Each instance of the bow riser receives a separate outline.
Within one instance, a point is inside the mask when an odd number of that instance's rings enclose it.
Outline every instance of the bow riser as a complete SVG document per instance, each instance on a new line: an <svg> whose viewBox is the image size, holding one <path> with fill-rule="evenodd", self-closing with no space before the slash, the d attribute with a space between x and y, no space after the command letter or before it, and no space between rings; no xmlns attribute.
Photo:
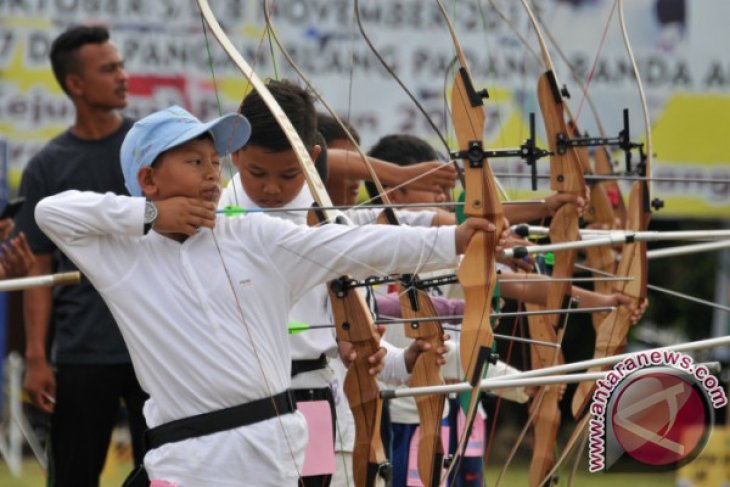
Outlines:
<svg viewBox="0 0 730 487"><path fill-rule="evenodd" d="M418 470L423 485L431 487L438 486L443 466L444 451L441 436L441 419L443 415L446 396L442 394L426 395L415 398L420 420L420 436L418 448ZM428 351L420 353L414 365L411 375L410 386L415 387L444 384L437 349L443 345L443 329L439 321L427 321L414 324L405 324L405 335L412 339L420 339L432 345ZM436 316L436 310L427 294L422 290L415 290L416 310L411 303L410 290L401 285L398 289L403 318L417 318L421 316Z"/></svg>
<svg viewBox="0 0 730 487"><path fill-rule="evenodd" d="M583 214L583 220L587 223L598 223L613 229L615 217L613 207L606 192L607 188L604 182L592 185L589 200ZM605 246L586 248L586 261L588 266L603 273L613 275L616 270L616 256L612 247ZM588 147L577 147L576 151L584 174L592 174L593 170L590 165ZM596 281L593 286L595 291L602 294L607 294L612 291L611 282ZM592 318L593 326L596 331L606 315L606 313L593 313ZM577 137L580 133L574 119L568 123L569 134L571 138ZM608 162L606 149L600 146L596 153L596 165L600 154L604 166Z"/></svg>
<svg viewBox="0 0 730 487"><path fill-rule="evenodd" d="M565 204L553 216L549 230L549 236L551 243L558 243L575 241L580 239L578 224L577 210L575 204ZM568 280L564 282L553 282L549 283L548 293L545 308L550 309L559 309L571 296L571 284ZM572 276L577 250L572 249L555 252L555 261L552 272L552 276L559 278ZM552 319L553 327L558 322Z"/></svg>
<svg viewBox="0 0 730 487"><path fill-rule="evenodd" d="M380 431L382 408L382 402L377 384L369 372L371 365L367 360L380 349L380 339L365 301L361 294L351 288L342 293L329 290L338 341L346 341L352 343L357 355L356 360L349 365L343 385L343 389L347 397L355 421L356 431L353 455L353 476L356 487L371 487L385 483L379 474L381 468L387 464Z"/></svg>
<svg viewBox="0 0 730 487"><path fill-rule="evenodd" d="M469 244L463 258L462 265L458 273L459 280L464 290L466 303L462 328L460 354L467 380L474 384L480 380L480 372L475 369L485 364L479 359L483 349L491 349L493 342L493 335L489 321L490 305L484 301L493 293L496 283L496 274L493 257L496 249L496 236L502 232L502 210L492 172L487 160L480 154L474 153L473 159L464 159L465 187L465 214L472 217L482 217L490 220L499 228L493 233L478 232ZM485 116L481 100L473 96L475 91L467 71L462 67L455 78L451 93L452 119L460 150L481 151L482 132L485 122Z"/></svg>
<svg viewBox="0 0 730 487"><path fill-rule="evenodd" d="M560 134L567 136L570 132L565 121L565 112L559 89L552 71L547 71L540 76L537 87L538 99L550 148L553 153L550 158L551 187L554 191L572 193L580 197L585 191L585 183L578 153L574 148L569 148L561 155L557 149L557 141ZM577 209L575 204L570 203L562 206L553 217L550 228L550 240L555 243L579 240L579 230ZM566 277L572 275L576 252L571 250L556 253L553 275L557 277ZM558 308L570 293L570 283L551 283L546 306L550 308Z"/></svg>
<svg viewBox="0 0 730 487"><path fill-rule="evenodd" d="M465 302L461 332L460 347L460 353L463 369L467 380L474 386L478 385L481 379L482 370L486 364L484 359L491 353L491 349L494 339L490 321L491 305L487 303L494 292L496 284L496 276L493 257L495 253L496 239L493 233L478 232L473 237L468 246L463 258L463 262L469 262L468 266L462 264L458 272L458 278L464 292Z"/></svg>

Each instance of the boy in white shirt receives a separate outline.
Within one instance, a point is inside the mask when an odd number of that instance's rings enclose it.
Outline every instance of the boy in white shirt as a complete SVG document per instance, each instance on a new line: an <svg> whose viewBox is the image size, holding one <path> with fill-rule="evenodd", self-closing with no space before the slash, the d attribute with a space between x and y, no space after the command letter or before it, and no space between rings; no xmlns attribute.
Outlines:
<svg viewBox="0 0 730 487"><path fill-rule="evenodd" d="M252 123L252 137L246 146L231 155L239 171L232 179L219 201L219 207L236 206L248 209L269 208L305 208L312 205L314 199L305 183L304 176L286 138L258 93L250 92L244 100L239 111ZM340 411L348 409L345 414L350 414L345 397L334 397L332 387L336 382L335 364L338 353L338 345L332 328L310 330L290 336L292 360L292 391L297 404L308 403L300 408L307 420L310 438L300 484L306 486L328 486L335 467L334 447L335 433L347 429L347 425L341 425L335 412L336 403L344 404ZM318 159L327 157L317 138L317 128L313 100L306 90L286 81L270 81L266 86L290 119L316 165L325 164ZM403 384L408 378L416 357L420 351L430 346L424 342L414 342L403 348L396 348L384 341L380 344L389 351L383 362L383 348L370 359L375 364L384 363L378 380L394 385ZM289 314L289 321L310 324L334 323L326 286L316 286L303 295L293 306ZM284 219L300 225L306 225L307 212L299 210L272 212L270 216ZM339 342L340 353L348 363L349 348L346 343ZM322 424L322 417L332 418L332 429ZM360 211L348 213L354 221L360 215ZM323 451L324 445L333 445L331 450ZM375 223L375 218L370 214L370 222Z"/></svg>

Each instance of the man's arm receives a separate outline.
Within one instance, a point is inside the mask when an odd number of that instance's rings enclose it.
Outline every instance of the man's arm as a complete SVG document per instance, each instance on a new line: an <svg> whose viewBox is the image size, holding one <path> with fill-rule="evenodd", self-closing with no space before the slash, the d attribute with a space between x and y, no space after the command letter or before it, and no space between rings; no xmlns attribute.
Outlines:
<svg viewBox="0 0 730 487"><path fill-rule="evenodd" d="M369 157L368 159L380 181L387 186L396 186L405 185L412 189L428 191L441 191L445 188L453 188L457 178L456 171L452 165L437 161L430 161L408 166L400 166L375 158ZM340 149L328 149L327 153L328 161L328 169L331 175L341 178L346 178L360 180L372 180L365 163L357 152Z"/></svg>
<svg viewBox="0 0 730 487"><path fill-rule="evenodd" d="M46 352L47 337L52 308L52 288L42 287L23 291L23 309L26 345L25 357L26 361L26 372L23 386L30 396L34 404L43 411L49 413L53 412L56 384L54 374L49 364ZM52 254L38 254L35 259L35 263L29 272L29 276L48 274L52 272Z"/></svg>
<svg viewBox="0 0 730 487"><path fill-rule="evenodd" d="M585 205L585 199L569 193L553 193L540 202L532 204L504 205L504 215L509 221L517 224L522 223L539 220L553 216L557 211L561 207L565 204L572 203L576 204L579 215L582 215L583 209Z"/></svg>

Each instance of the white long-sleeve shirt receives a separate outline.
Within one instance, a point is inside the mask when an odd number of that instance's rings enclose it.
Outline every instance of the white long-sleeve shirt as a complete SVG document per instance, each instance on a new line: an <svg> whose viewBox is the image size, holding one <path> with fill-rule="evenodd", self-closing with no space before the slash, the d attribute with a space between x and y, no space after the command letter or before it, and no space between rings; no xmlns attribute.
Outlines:
<svg viewBox="0 0 730 487"><path fill-rule="evenodd" d="M309 360L316 359L323 353L334 358L338 352L334 329L309 329L302 333L289 336L293 360ZM293 305L289 315L289 322L301 322L314 325L334 323L328 294L326 286L317 286L309 291ZM403 384L409 377L404 360L404 350L382 340L381 344L387 351L383 369L379 376L381 381L390 385ZM239 173L233 176L222 194L218 204L219 208L233 205L249 209L260 208L248 195L242 185ZM292 388L297 389L327 387L334 379L335 370L328 368L299 374L292 379ZM374 209L359 209L346 212L348 218L356 225L375 224L380 212ZM429 226L434 216L434 212L407 212L397 212L400 219L412 226ZM297 196L281 208L305 208L311 206L314 200L308 188L305 184ZM306 225L306 211L278 211L268 215L283 219L299 225Z"/></svg>
<svg viewBox="0 0 730 487"><path fill-rule="evenodd" d="M125 338L139 381L150 397L144 408L148 427L197 414L237 405L279 393L290 386L290 354L286 323L289 309L308 289L346 273L360 278L371 274L375 268L383 272L405 272L429 258L429 269L454 265L454 228L427 229L378 226L350 227L327 225L314 229L262 215L233 218L218 217L214 230L203 228L181 243L152 231L143 236L144 198L69 191L43 199L36 207L36 218L40 227L93 283L109 306ZM160 478L184 484L233 485L242 478L256 478L259 485L284 485L295 482L306 442L306 427L300 414L292 414L209 436L168 444L149 452L144 461L152 478ZM388 252L381 251L386 240Z"/></svg>

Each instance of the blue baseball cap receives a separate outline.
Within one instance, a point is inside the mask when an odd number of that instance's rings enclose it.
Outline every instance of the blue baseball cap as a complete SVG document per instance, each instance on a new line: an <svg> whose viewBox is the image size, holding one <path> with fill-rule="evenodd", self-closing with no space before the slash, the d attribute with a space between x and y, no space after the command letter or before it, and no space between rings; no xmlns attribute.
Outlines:
<svg viewBox="0 0 730 487"><path fill-rule="evenodd" d="M251 125L244 116L236 113L228 114L204 124L197 118L179 106L173 106L151 114L137 121L126 135L120 150L120 159L126 187L132 196L142 196L142 191L137 180L139 169L152 164L161 153L194 139L207 132L211 134L216 151L222 156L242 148L251 135Z"/></svg>

